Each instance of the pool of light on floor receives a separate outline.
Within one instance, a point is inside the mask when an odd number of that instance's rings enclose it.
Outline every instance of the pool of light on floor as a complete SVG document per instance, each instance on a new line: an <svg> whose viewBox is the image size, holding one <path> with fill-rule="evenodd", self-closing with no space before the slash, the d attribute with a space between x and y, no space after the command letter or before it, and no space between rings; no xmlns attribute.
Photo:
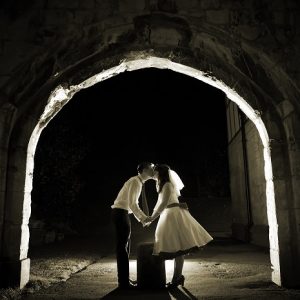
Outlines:
<svg viewBox="0 0 300 300"><path fill-rule="evenodd" d="M174 260L166 260L165 262L166 278L166 282L171 281L174 269ZM137 261L135 260L130 260L129 262L129 266L130 270L131 278L136 279L137 275ZM198 261L189 260L185 260L183 270L183 272L186 271L196 268L199 263Z"/></svg>

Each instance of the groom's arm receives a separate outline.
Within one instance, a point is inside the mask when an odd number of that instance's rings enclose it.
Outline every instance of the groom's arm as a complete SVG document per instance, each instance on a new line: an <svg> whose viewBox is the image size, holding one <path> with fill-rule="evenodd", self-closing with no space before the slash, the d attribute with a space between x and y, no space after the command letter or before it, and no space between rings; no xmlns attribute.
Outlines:
<svg viewBox="0 0 300 300"><path fill-rule="evenodd" d="M143 223L146 219L148 217L140 208L138 204L139 197L141 193L141 188L139 184L135 181L132 181L130 186L129 188L128 195L129 207L135 217L138 221Z"/></svg>

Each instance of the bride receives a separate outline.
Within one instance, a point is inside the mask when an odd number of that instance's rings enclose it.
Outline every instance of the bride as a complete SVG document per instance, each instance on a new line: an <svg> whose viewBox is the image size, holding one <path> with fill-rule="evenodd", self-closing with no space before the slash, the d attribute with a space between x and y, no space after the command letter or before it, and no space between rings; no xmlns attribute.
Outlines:
<svg viewBox="0 0 300 300"><path fill-rule="evenodd" d="M185 186L176 172L170 169L169 165L159 164L154 167L154 178L157 182L158 199L152 214L147 220L146 226L149 226L151 222L160 216L155 233L155 239L153 251L153 255L158 255L165 259L174 259L174 271L172 279L166 286L173 289L179 285L184 285L185 278L182 273L184 262L184 255L196 250L205 245L213 239L207 231L193 218L188 209L186 203L180 203L178 199L180 195L180 190Z"/></svg>

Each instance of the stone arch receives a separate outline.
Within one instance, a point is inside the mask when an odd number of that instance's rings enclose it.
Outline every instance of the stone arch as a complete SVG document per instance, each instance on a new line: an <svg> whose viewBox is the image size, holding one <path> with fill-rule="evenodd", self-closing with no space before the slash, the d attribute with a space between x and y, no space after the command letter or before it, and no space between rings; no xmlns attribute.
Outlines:
<svg viewBox="0 0 300 300"><path fill-rule="evenodd" d="M23 132L32 132L29 142L27 151L23 148L16 152L23 151L23 159L26 152L26 164L21 165L26 168L25 181L24 198L23 205L17 210L22 214L23 222L20 233L20 258L24 260L27 256L27 251L29 238L28 225L30 213L30 194L32 187L32 180L34 156L35 150L41 131L62 107L66 103L70 100L75 93L83 88L87 88L92 85L125 71L131 71L149 67L162 68L166 68L190 76L194 77L224 91L229 99L235 102L241 109L254 123L258 130L264 147L265 171L265 176L267 184L267 195L268 217L270 229L270 236L271 260L274 268L272 277L275 282L280 285L280 276L279 253L277 227L276 207L275 203L273 181L272 167L269 144L269 137L265 126L259 114L243 99L233 90L229 88L221 82L207 76L200 71L171 61L164 58L158 58L150 56L142 59L125 61L113 68L97 74L78 85L71 86L67 89L59 85L51 94L47 105L37 124L33 120L27 125L34 129L33 132L25 127ZM17 182L15 183L19 186L23 186ZM22 198L22 195L17 196Z"/></svg>
<svg viewBox="0 0 300 300"><path fill-rule="evenodd" d="M102 37L98 36L97 30L92 31L93 36L83 42L77 51L73 52L81 37L77 35L70 47L67 40L57 49L53 48L56 59L51 58L51 53L43 55L34 65L21 67L17 82L8 82L6 94L11 95L0 112L5 116L8 130L3 138L2 156L6 162L6 167L1 170L6 180L2 195L5 214L2 225L2 241L1 256L8 258L7 270L19 270L11 273L13 280L22 286L28 281L29 271L29 260L27 256L29 234L28 223L30 212L30 194L32 187L32 177L34 150L41 130L70 98L79 90L101 80L107 79L121 72L150 67L165 67L199 79L223 90L231 100L235 101L257 126L264 145L266 180L268 184L268 216L272 229L270 233L270 254L274 268L273 281L280 285L291 286L298 284L295 274L299 268L299 262L295 263L298 246L296 242L291 249L290 244L292 232L296 233L296 216L292 213L283 217L276 215L277 206L290 208L288 203L292 202L295 196L293 190L289 189L294 184L289 176L291 166L286 166L286 161L290 161L287 139L287 125L283 124L282 119L297 108L296 89L283 71L274 67L267 75L266 70L272 65L267 56L258 56L259 50L247 45L239 46L231 39L233 46L225 39L231 36L221 37L220 32L214 33L215 28L192 29L187 22L176 23L172 17L167 20L174 25L160 26L161 15L153 19L137 19L134 29L128 30L128 26L121 26L112 33L107 29L102 32ZM259 74L259 79L263 79L267 86L263 86L255 79L254 72ZM88 40L92 46L88 55L84 50ZM131 43L123 43L125 38L133 39ZM97 48L99 41L103 42L104 47ZM283 193L287 190L291 191L287 198ZM282 104L283 99L288 99L286 105ZM25 78L26 71L32 76ZM147 29L151 29L151 39ZM46 67L40 72L42 66ZM271 153L269 146L271 140Z"/></svg>

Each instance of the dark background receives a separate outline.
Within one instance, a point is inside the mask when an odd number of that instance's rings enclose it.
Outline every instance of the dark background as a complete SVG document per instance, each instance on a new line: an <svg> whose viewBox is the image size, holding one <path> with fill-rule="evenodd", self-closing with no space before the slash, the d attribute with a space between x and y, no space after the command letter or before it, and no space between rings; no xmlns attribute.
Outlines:
<svg viewBox="0 0 300 300"><path fill-rule="evenodd" d="M124 73L79 92L72 98L42 132L36 151L32 198L32 219L40 219L51 225L61 223L79 232L92 232L109 223L110 207L123 183L130 177L136 175L136 167L140 161L150 161L156 163L167 163L179 174L185 184L182 195L186 199L193 199L199 197L229 197L229 186L227 152L227 135L224 93L198 80L172 71L155 69L144 69L139 71ZM154 181L147 181L147 187L149 206L153 207L157 198Z"/></svg>

